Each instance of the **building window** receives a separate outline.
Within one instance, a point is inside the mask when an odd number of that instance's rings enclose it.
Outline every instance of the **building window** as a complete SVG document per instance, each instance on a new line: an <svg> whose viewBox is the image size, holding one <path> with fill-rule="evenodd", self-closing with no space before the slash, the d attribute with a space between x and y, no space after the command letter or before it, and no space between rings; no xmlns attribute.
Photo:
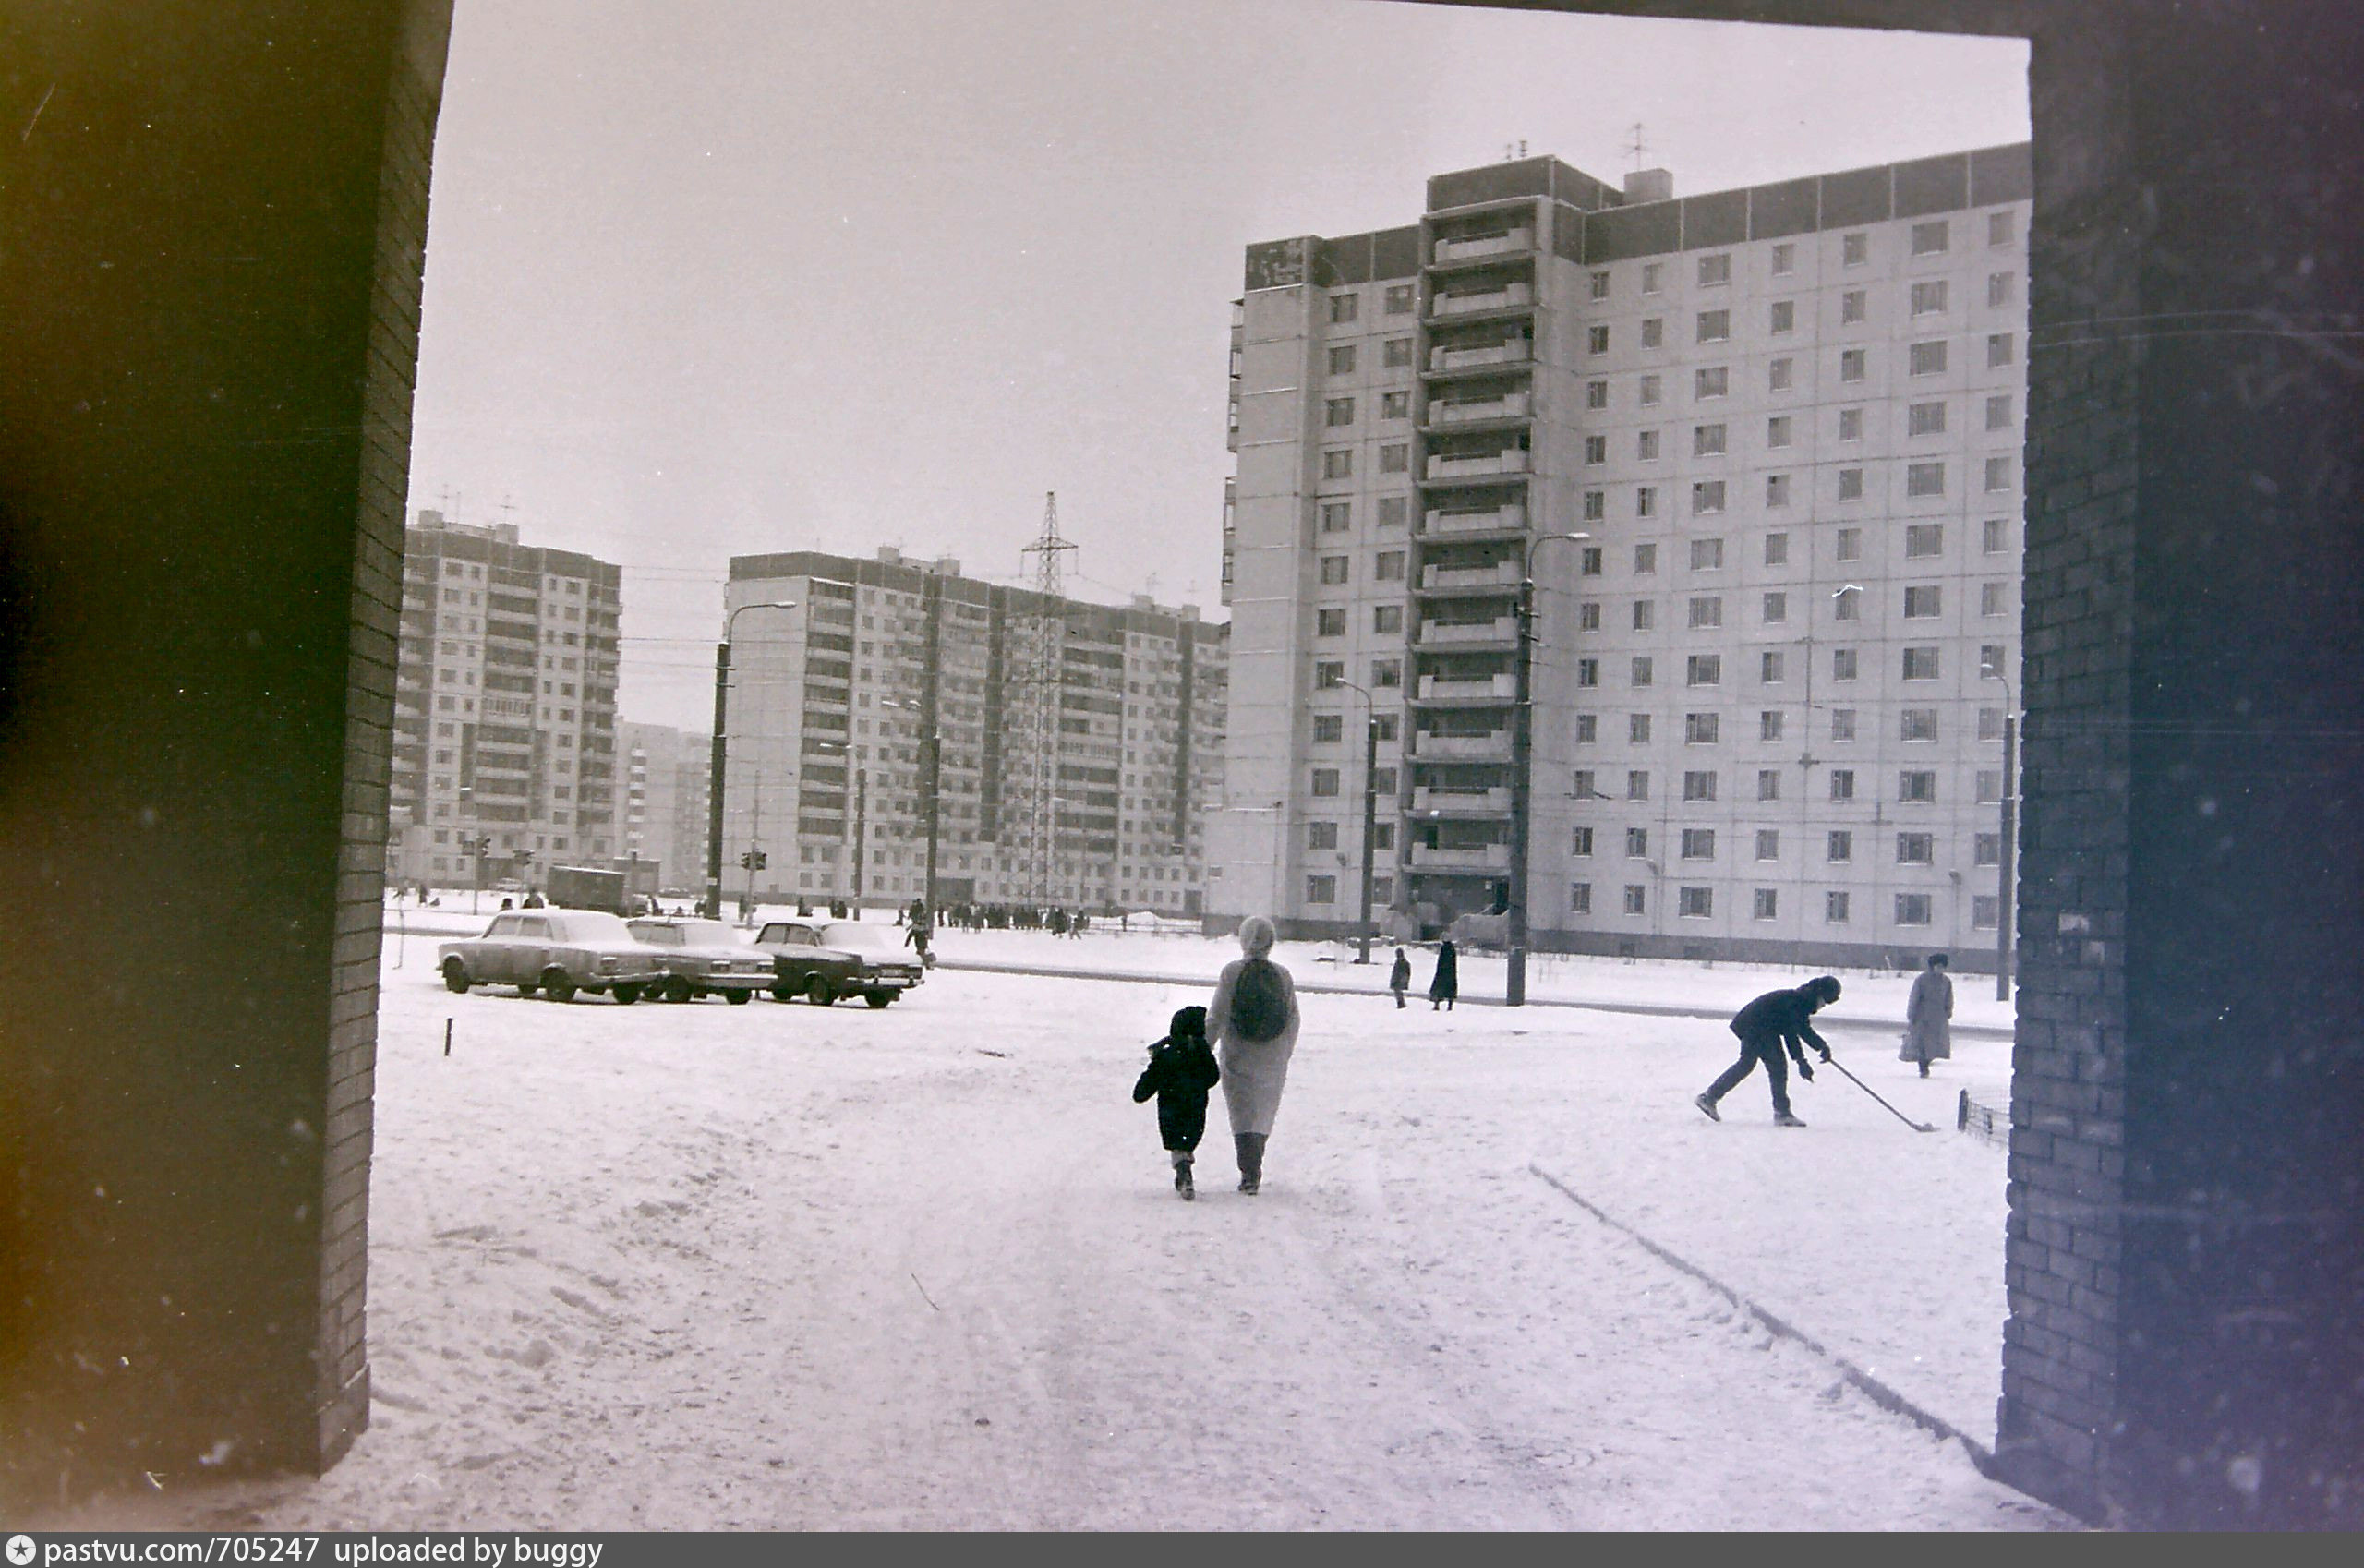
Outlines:
<svg viewBox="0 0 2364 1568"><path fill-rule="evenodd" d="M1626 885L1623 889L1623 913L1632 916L1640 916L1646 912L1646 888L1640 885Z"/></svg>
<svg viewBox="0 0 2364 1568"><path fill-rule="evenodd" d="M1706 400L1724 397L1729 394L1730 378L1729 367L1718 366L1698 368L1695 373L1695 400Z"/></svg>
<svg viewBox="0 0 2364 1568"><path fill-rule="evenodd" d="M1692 539L1690 549L1690 567L1695 571L1722 568L1724 561L1724 541L1720 538Z"/></svg>
<svg viewBox="0 0 2364 1568"><path fill-rule="evenodd" d="M1634 571L1636 575L1656 573L1657 548L1655 543L1635 544L1634 554Z"/></svg>
<svg viewBox="0 0 2364 1568"><path fill-rule="evenodd" d="M1655 406L1662 402L1662 377L1654 373L1641 376L1638 385L1638 402L1641 406Z"/></svg>
<svg viewBox="0 0 2364 1568"><path fill-rule="evenodd" d="M2009 609L2008 585L2007 582L1990 581L1980 585L1980 616L1984 617L1999 617L2007 614Z"/></svg>
<svg viewBox="0 0 2364 1568"><path fill-rule="evenodd" d="M1778 890L1771 888L1757 888L1754 890L1753 908L1753 918L1759 921L1770 921L1777 918L1778 905Z"/></svg>
<svg viewBox="0 0 2364 1568"><path fill-rule="evenodd" d="M1408 520L1408 499L1401 496L1381 497L1378 502L1378 523L1381 527L1404 526Z"/></svg>
<svg viewBox="0 0 2364 1568"><path fill-rule="evenodd" d="M1727 425L1720 423L1694 426L1694 456L1723 455L1727 450Z"/></svg>
<svg viewBox="0 0 2364 1568"><path fill-rule="evenodd" d="M1317 612L1317 635L1322 637L1344 636L1345 630L1345 609L1342 607L1320 609Z"/></svg>
<svg viewBox="0 0 2364 1568"><path fill-rule="evenodd" d="M1842 265L1854 266L1865 264L1868 259L1868 235L1864 232L1857 232L1842 235Z"/></svg>
<svg viewBox="0 0 2364 1568"><path fill-rule="evenodd" d="M1705 887L1683 887L1679 889L1679 915L1688 918L1711 918L1713 913L1713 888Z"/></svg>
<svg viewBox="0 0 2364 1568"><path fill-rule="evenodd" d="M1572 770L1571 780L1571 798L1586 800L1599 798L1595 790L1594 772L1589 769ZM1578 829L1579 833L1588 832L1588 829Z"/></svg>
<svg viewBox="0 0 2364 1568"><path fill-rule="evenodd" d="M2001 859L2001 837L2000 833L1982 832L1973 836L1973 858L1975 865L1983 867L1999 866Z"/></svg>
<svg viewBox="0 0 2364 1568"><path fill-rule="evenodd" d="M1784 531L1777 531L1765 535L1763 557L1765 563L1768 565L1785 564L1788 560L1788 549L1789 535Z"/></svg>
<svg viewBox="0 0 2364 1568"><path fill-rule="evenodd" d="M1383 797L1393 797L1397 785L1396 770L1393 767L1375 767L1371 775L1371 788L1375 794Z"/></svg>
<svg viewBox="0 0 2364 1568"><path fill-rule="evenodd" d="M1577 826L1573 829L1571 853L1574 858L1590 858L1595 852L1595 830L1590 826ZM1586 798L1590 797L1587 790Z"/></svg>
<svg viewBox="0 0 2364 1568"><path fill-rule="evenodd" d="M1935 742L1938 737L1937 711L1934 708L1908 707L1900 710L1900 732L1901 740L1908 742Z"/></svg>
<svg viewBox="0 0 2364 1568"><path fill-rule="evenodd" d="M1343 555L1331 555L1320 558L1319 572L1321 583L1326 585L1335 585L1346 584L1349 579L1349 557Z"/></svg>
<svg viewBox="0 0 2364 1568"><path fill-rule="evenodd" d="M1311 773L1310 795L1320 798L1334 798L1340 794L1340 771L1335 768L1314 768Z"/></svg>
<svg viewBox="0 0 2364 1568"><path fill-rule="evenodd" d="M1729 308L1698 312L1696 319L1696 342L1703 343L1728 341L1731 335Z"/></svg>
<svg viewBox="0 0 2364 1568"><path fill-rule="evenodd" d="M1685 715L1685 744L1710 744L1718 742L1719 731L1719 715L1712 712L1705 713L1690 713Z"/></svg>
<svg viewBox="0 0 2364 1568"><path fill-rule="evenodd" d="M1835 802L1847 802L1855 799L1855 778L1852 769L1834 769L1829 775L1829 799Z"/></svg>
<svg viewBox="0 0 2364 1568"><path fill-rule="evenodd" d="M2002 773L1998 770L1978 770L1974 776L1975 802L1981 804L1997 804L2002 797Z"/></svg>
<svg viewBox="0 0 2364 1568"><path fill-rule="evenodd" d="M1719 596L1694 597L1687 603L1687 625L1692 629L1722 626L1722 603Z"/></svg>
<svg viewBox="0 0 2364 1568"><path fill-rule="evenodd" d="M1587 330L1587 349L1589 354L1596 356L1608 354L1610 344L1610 330L1607 324L1593 324Z"/></svg>
<svg viewBox="0 0 2364 1568"><path fill-rule="evenodd" d="M1924 832L1900 832L1896 837L1896 862L1900 864L1934 865L1934 834Z"/></svg>
<svg viewBox="0 0 2364 1568"><path fill-rule="evenodd" d="M2009 490L2013 487L2012 459L2008 454L1985 458L1984 467L1984 487L1985 491L1991 493Z"/></svg>
<svg viewBox="0 0 2364 1568"><path fill-rule="evenodd" d="M1398 737L1398 717L1394 715L1382 714L1373 717L1372 723L1377 740L1383 743L1395 742Z"/></svg>
<svg viewBox="0 0 2364 1568"><path fill-rule="evenodd" d="M1827 923L1848 923L1850 915L1850 895L1843 891L1827 891L1826 895L1826 911L1825 918Z"/></svg>
<svg viewBox="0 0 2364 1568"><path fill-rule="evenodd" d="M1656 461L1660 455L1660 431L1653 428L1637 432L1636 440L1636 456L1638 461Z"/></svg>
<svg viewBox="0 0 2364 1568"><path fill-rule="evenodd" d="M1912 585L1905 587L1903 612L1905 619L1936 618L1942 613L1942 590L1939 585Z"/></svg>
<svg viewBox="0 0 2364 1568"><path fill-rule="evenodd" d="M1785 679L1785 656L1782 650L1761 650L1760 655L1760 683L1767 685L1782 683Z"/></svg>
<svg viewBox="0 0 2364 1568"><path fill-rule="evenodd" d="M1601 628L1601 605L1597 601L1586 601L1579 605L1579 631L1597 633Z"/></svg>
<svg viewBox="0 0 2364 1568"><path fill-rule="evenodd" d="M1412 283L1387 285L1383 297L1385 313L1391 315L1411 314L1416 307L1416 287Z"/></svg>
<svg viewBox="0 0 2364 1568"><path fill-rule="evenodd" d="M1575 732L1574 737L1576 743L1583 744L1594 743L1597 740L1598 729L1598 715L1587 712L1574 715Z"/></svg>
<svg viewBox="0 0 2364 1568"><path fill-rule="evenodd" d="M1945 219L1913 223L1910 232L1912 253L1916 256L1945 253L1949 248L1949 224Z"/></svg>
<svg viewBox="0 0 2364 1568"><path fill-rule="evenodd" d="M1653 727L1653 715L1644 712L1629 713L1629 742L1635 744L1646 744L1651 741Z"/></svg>
<svg viewBox="0 0 2364 1568"><path fill-rule="evenodd" d="M2014 334L2008 332L1988 334L1986 364L1990 368L2007 367L2014 362Z"/></svg>
<svg viewBox="0 0 2364 1568"><path fill-rule="evenodd" d="M1859 405L1839 409L1838 438L1841 442L1860 442L1864 437L1864 409Z"/></svg>
<svg viewBox="0 0 2364 1568"><path fill-rule="evenodd" d="M1767 443L1769 448L1790 448L1792 444L1792 421L1791 416L1784 416L1768 417L1767 430Z"/></svg>
<svg viewBox="0 0 2364 1568"><path fill-rule="evenodd" d="M1599 683L1599 661L1596 658L1580 658L1577 662L1577 686L1584 688L1597 687Z"/></svg>
<svg viewBox="0 0 2364 1568"><path fill-rule="evenodd" d="M1999 897L1996 895L1973 895L1972 902L1972 923L1974 929L1994 930L1999 926Z"/></svg>
<svg viewBox="0 0 2364 1568"><path fill-rule="evenodd" d="M1862 533L1861 527L1840 527L1836 532L1834 543L1835 559L1843 561L1860 560Z"/></svg>
<svg viewBox="0 0 2364 1568"><path fill-rule="evenodd" d="M1727 492L1726 480L1695 481L1692 488L1692 511L1695 515L1710 515L1721 513L1726 509Z"/></svg>
<svg viewBox="0 0 2364 1568"><path fill-rule="evenodd" d="M1911 287L1909 299L1911 315L1916 316L1941 313L1948 308L1948 285L1944 279L1914 283Z"/></svg>
<svg viewBox="0 0 2364 1568"><path fill-rule="evenodd" d="M1410 394L1408 391L1383 392L1381 418L1394 419L1408 418L1410 412Z"/></svg>
<svg viewBox="0 0 2364 1568"><path fill-rule="evenodd" d="M1680 838L1680 857L1685 860L1712 860L1715 854L1716 834L1713 829L1683 829Z"/></svg>
<svg viewBox="0 0 2364 1568"><path fill-rule="evenodd" d="M2014 294L2014 274L2008 271L1989 273L1987 280L1987 305L1991 308L2001 308L2011 304Z"/></svg>
<svg viewBox="0 0 2364 1568"><path fill-rule="evenodd" d="M1350 478L1353 474L1353 452L1348 448L1323 452L1323 478L1328 479L1340 479Z"/></svg>
<svg viewBox="0 0 2364 1568"><path fill-rule="evenodd" d="M1842 501L1863 499L1863 470L1859 467L1839 470L1838 476L1838 499Z"/></svg>
<svg viewBox="0 0 2364 1568"><path fill-rule="evenodd" d="M1988 519L1984 521L1982 527L1982 552L1987 554L2005 553L2008 548L2008 525L2005 519Z"/></svg>
<svg viewBox="0 0 2364 1568"><path fill-rule="evenodd" d="M1760 713L1760 742L1778 742L1783 738L1785 727L1785 716L1781 710L1765 710Z"/></svg>
<svg viewBox="0 0 2364 1568"><path fill-rule="evenodd" d="M1383 367L1391 368L1409 368L1414 362L1414 344L1411 338L1387 339L1383 344Z"/></svg>
<svg viewBox="0 0 2364 1568"><path fill-rule="evenodd" d="M1389 604L1372 606L1372 632L1378 634L1397 634L1403 631L1403 609L1402 605Z"/></svg>
<svg viewBox="0 0 2364 1568"><path fill-rule="evenodd" d="M1788 276L1794 271L1795 243L1784 242L1774 245L1771 248L1770 268L1773 276Z"/></svg>
<svg viewBox="0 0 2364 1568"><path fill-rule="evenodd" d="M1867 291L1861 289L1844 291L1841 296L1841 325L1847 325L1863 322L1867 316Z"/></svg>
<svg viewBox="0 0 2364 1568"><path fill-rule="evenodd" d="M1334 875L1315 874L1307 876L1306 889L1308 904L1327 905L1334 902L1336 895L1336 879Z"/></svg>
<svg viewBox="0 0 2364 1568"><path fill-rule="evenodd" d="M1662 264L1656 262L1645 263L1642 271L1641 292L1647 295L1662 292Z"/></svg>
<svg viewBox="0 0 2364 1568"><path fill-rule="evenodd" d="M1656 490L1654 487L1643 486L1635 489L1635 516L1640 517L1649 517L1656 514Z"/></svg>
<svg viewBox="0 0 2364 1568"><path fill-rule="evenodd" d="M1932 923L1932 900L1928 895L1917 893L1900 893L1895 896L1895 923L1900 926L1929 926Z"/></svg>
<svg viewBox="0 0 2364 1568"><path fill-rule="evenodd" d="M1912 560L1940 556L1943 551L1944 525L1936 523L1908 524L1905 532L1905 555Z"/></svg>
<svg viewBox="0 0 2364 1568"><path fill-rule="evenodd" d="M1604 380L1593 380L1586 382L1586 408L1593 410L1606 410L1609 405L1609 382Z"/></svg>
<svg viewBox="0 0 2364 1568"><path fill-rule="evenodd" d="M1350 426L1354 419L1354 399L1350 397L1326 400L1326 427L1333 428Z"/></svg>
<svg viewBox="0 0 2364 1568"><path fill-rule="evenodd" d="M1683 800L1686 802L1713 802L1718 797L1717 784L1718 775L1713 770L1693 770L1684 772L1683 785Z"/></svg>
<svg viewBox="0 0 2364 1568"><path fill-rule="evenodd" d="M1316 690L1336 689L1345 678L1345 667L1343 661L1317 660L1313 666L1314 686Z"/></svg>
<svg viewBox="0 0 2364 1568"><path fill-rule="evenodd" d="M1400 659L1390 658L1372 661L1370 668L1370 684L1376 689L1399 689L1402 683L1402 668Z"/></svg>
<svg viewBox="0 0 2364 1568"><path fill-rule="evenodd" d="M1795 320L1795 302L1791 300L1772 301L1769 309L1769 331L1776 335L1794 332Z"/></svg>
<svg viewBox="0 0 2364 1568"><path fill-rule="evenodd" d="M1336 822L1314 822L1308 825L1309 848L1315 850L1336 850L1339 840L1339 829Z"/></svg>
<svg viewBox="0 0 2364 1568"><path fill-rule="evenodd" d="M1603 300L1610 297L1611 273L1606 270L1596 270L1591 272L1589 278L1589 297L1594 300Z"/></svg>
<svg viewBox="0 0 2364 1568"><path fill-rule="evenodd" d="M2006 246L2014 242L2014 215L2008 211L1989 213L1987 220L1988 244L1992 246Z"/></svg>
<svg viewBox="0 0 2364 1568"><path fill-rule="evenodd" d="M1942 400L1912 404L1908 408L1908 436L1944 434L1947 428L1947 405Z"/></svg>
<svg viewBox="0 0 2364 1568"><path fill-rule="evenodd" d="M1827 837L1827 861L1832 863L1844 863L1851 862L1851 832L1848 830L1830 830Z"/></svg>
<svg viewBox="0 0 2364 1568"><path fill-rule="evenodd" d="M1584 463L1587 465L1598 465L1605 464L1607 456L1607 437L1603 435L1589 435L1584 438Z"/></svg>
<svg viewBox="0 0 2364 1568"><path fill-rule="evenodd" d="M1940 678L1939 664L1939 648L1933 646L1909 647L1902 650L1902 666L1901 678L1906 681L1933 681Z"/></svg>
<svg viewBox="0 0 2364 1568"><path fill-rule="evenodd" d="M1777 862L1779 858L1779 834L1778 830L1763 829L1756 832L1755 858L1759 862Z"/></svg>
<svg viewBox="0 0 2364 1568"><path fill-rule="evenodd" d="M1768 365L1768 387L1771 392L1778 392L1791 390L1794 383L1794 360L1789 356L1780 356L1771 360Z"/></svg>
<svg viewBox="0 0 2364 1568"><path fill-rule="evenodd" d="M1375 875L1372 879L1372 896L1375 907L1387 907L1393 903L1393 877L1389 875ZM1392 825L1380 825L1381 832L1392 838Z"/></svg>
<svg viewBox="0 0 2364 1568"><path fill-rule="evenodd" d="M1380 449L1380 469L1381 473L1404 473L1408 471L1409 443L1383 444Z"/></svg>
<svg viewBox="0 0 2364 1568"><path fill-rule="evenodd" d="M1697 270L1699 286L1713 286L1730 283L1731 274L1731 257L1728 252L1703 256L1698 259Z"/></svg>
<svg viewBox="0 0 2364 1568"><path fill-rule="evenodd" d="M1777 769L1759 769L1757 776L1757 800L1761 802L1778 801L1780 797L1780 772Z"/></svg>
<svg viewBox="0 0 2364 1568"><path fill-rule="evenodd" d="M2014 422L2013 398L2008 394L1996 394L1985 399L1985 428L1989 431L2007 431L2012 428Z"/></svg>
<svg viewBox="0 0 2364 1568"><path fill-rule="evenodd" d="M1641 346L1646 349L1658 348L1663 345L1663 318L1648 318L1641 322Z"/></svg>
<svg viewBox="0 0 2364 1568"><path fill-rule="evenodd" d="M1321 530L1325 533L1347 532L1351 525L1351 503L1345 501L1322 502L1320 508Z"/></svg>
<svg viewBox="0 0 2364 1568"><path fill-rule="evenodd" d="M1858 678L1858 650L1851 648L1832 649L1832 669L1833 680L1839 681L1853 681Z"/></svg>
<svg viewBox="0 0 2364 1568"><path fill-rule="evenodd" d="M1595 489L1584 491L1582 499L1582 518L1586 521L1598 521L1605 518L1605 491ZM1589 453L1591 442L1604 438L1587 438L1587 449Z"/></svg>
<svg viewBox="0 0 2364 1568"><path fill-rule="evenodd" d="M1865 380L1867 373L1867 351L1863 349L1848 349L1841 352L1839 357L1839 380L1843 382L1854 382Z"/></svg>
<svg viewBox="0 0 2364 1568"><path fill-rule="evenodd" d="M1835 742L1851 742L1856 739L1857 728L1857 710L1851 708L1838 708L1831 711L1830 739Z"/></svg>
<svg viewBox="0 0 2364 1568"><path fill-rule="evenodd" d="M1626 831L1625 854L1628 859L1646 859L1648 855L1648 829L1641 827L1629 827Z"/></svg>
<svg viewBox="0 0 2364 1568"><path fill-rule="evenodd" d="M1604 553L1601 547L1592 546L1580 548L1580 574L1586 576L1599 576L1603 574Z"/></svg>
<svg viewBox="0 0 2364 1568"><path fill-rule="evenodd" d="M1948 367L1948 340L1939 339L1913 343L1908 346L1908 373L1915 376L1943 373Z"/></svg>
<svg viewBox="0 0 2364 1568"><path fill-rule="evenodd" d="M1654 665L1651 656L1635 656L1631 659L1630 675L1630 684L1637 689L1650 687L1654 681Z"/></svg>
<svg viewBox="0 0 2364 1568"><path fill-rule="evenodd" d="M1374 560L1373 576L1375 581L1403 581L1405 573L1405 552L1401 550L1379 551Z"/></svg>
<svg viewBox="0 0 2364 1568"><path fill-rule="evenodd" d="M1627 780L1626 799L1634 802L1650 800L1651 776L1647 770L1629 770Z"/></svg>
<svg viewBox="0 0 2364 1568"><path fill-rule="evenodd" d="M1577 882L1570 885L1570 913L1574 914L1590 914L1592 906L1591 898L1591 884Z"/></svg>
<svg viewBox="0 0 2364 1568"><path fill-rule="evenodd" d="M1781 591L1772 591L1763 594L1761 601L1761 618L1765 623L1771 624L1786 622L1786 593Z"/></svg>
<svg viewBox="0 0 2364 1568"><path fill-rule="evenodd" d="M1358 296L1351 293L1331 295L1329 302L1330 320L1333 323L1345 323L1357 320L1358 313Z"/></svg>
<svg viewBox="0 0 2364 1568"><path fill-rule="evenodd" d="M1980 707L1977 714L1976 737L1983 742L1998 740L2002 737L2004 714L2000 707Z"/></svg>

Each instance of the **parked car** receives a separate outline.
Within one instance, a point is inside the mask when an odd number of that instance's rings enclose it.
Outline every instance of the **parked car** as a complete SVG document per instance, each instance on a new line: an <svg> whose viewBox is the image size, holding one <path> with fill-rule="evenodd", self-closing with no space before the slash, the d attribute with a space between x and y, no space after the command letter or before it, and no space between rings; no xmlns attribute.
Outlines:
<svg viewBox="0 0 2364 1568"><path fill-rule="evenodd" d="M461 994L478 984L514 984L522 996L540 992L558 1003L568 1001L579 991L610 995L620 1003L629 1005L663 976L656 951L636 938L621 918L604 911L551 908L496 914L482 936L440 944L439 965L447 989Z"/></svg>
<svg viewBox="0 0 2364 1568"><path fill-rule="evenodd" d="M651 917L629 920L626 923L635 936L655 949L662 975L652 994L675 1003L719 994L734 1006L743 1004L772 983L776 971L773 956L750 945L742 932L722 921L693 918Z"/></svg>
<svg viewBox="0 0 2364 1568"><path fill-rule="evenodd" d="M909 989L923 983L923 969L917 956L899 947L897 928L848 922L799 919L773 920L763 924L754 945L772 955L775 974L768 991L776 1000L786 1001L801 995L814 1005L828 1006L842 997L860 994L873 1008L884 1008Z"/></svg>

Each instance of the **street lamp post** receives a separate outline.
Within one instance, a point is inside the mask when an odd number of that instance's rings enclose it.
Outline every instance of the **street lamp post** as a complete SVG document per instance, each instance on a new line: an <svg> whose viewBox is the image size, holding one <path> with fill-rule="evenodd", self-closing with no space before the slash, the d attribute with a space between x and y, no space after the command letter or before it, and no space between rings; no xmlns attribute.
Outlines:
<svg viewBox="0 0 2364 1568"><path fill-rule="evenodd" d="M1518 595L1512 766L1512 816L1507 932L1506 1006L1519 1007L1526 1003L1526 965L1528 938L1528 868L1531 805L1530 767L1532 746L1532 657L1535 586L1532 565L1538 547L1549 542L1589 540L1587 531L1534 537L1526 542Z"/></svg>
<svg viewBox="0 0 2364 1568"><path fill-rule="evenodd" d="M1366 706L1366 730L1364 754L1362 836L1361 842L1358 950L1356 964L1369 964L1372 935L1376 811L1375 771L1378 737L1373 694L1360 684L1340 678L1333 678L1328 684L1354 691L1361 696Z"/></svg>
<svg viewBox="0 0 2364 1568"><path fill-rule="evenodd" d="M2004 766L2000 790L2001 839L1998 850L1997 964L1996 1000L2010 1000L2014 920L2013 915L2016 814L2016 699L2008 675L1991 664L1982 665L1982 677L2001 681L2007 690L2004 718Z"/></svg>
<svg viewBox="0 0 2364 1568"><path fill-rule="evenodd" d="M704 914L706 919L721 919L725 784L727 753L726 724L732 634L738 616L754 609L794 609L796 601L764 601L740 606L727 615L725 636L718 645L715 689L715 709L710 760L710 788L707 864Z"/></svg>

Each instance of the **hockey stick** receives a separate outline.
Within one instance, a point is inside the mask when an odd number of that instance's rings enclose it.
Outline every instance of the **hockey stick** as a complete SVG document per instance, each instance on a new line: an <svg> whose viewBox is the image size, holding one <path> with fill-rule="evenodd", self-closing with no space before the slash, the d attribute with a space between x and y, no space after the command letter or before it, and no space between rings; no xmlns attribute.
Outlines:
<svg viewBox="0 0 2364 1568"><path fill-rule="evenodd" d="M1825 1057L1825 1064L1835 1067L1866 1093L1915 1130L1925 1133L1938 1130L1934 1125L1914 1122L1870 1088L1834 1058Z"/></svg>

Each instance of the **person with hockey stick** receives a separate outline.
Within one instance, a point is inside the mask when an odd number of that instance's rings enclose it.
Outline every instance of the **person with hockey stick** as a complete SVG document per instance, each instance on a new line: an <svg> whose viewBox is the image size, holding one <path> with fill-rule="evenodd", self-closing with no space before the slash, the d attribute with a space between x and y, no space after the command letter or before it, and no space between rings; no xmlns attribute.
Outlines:
<svg viewBox="0 0 2364 1568"><path fill-rule="evenodd" d="M1838 999L1842 991L1838 978L1823 974L1794 989L1769 992L1751 1001L1733 1017L1729 1027L1741 1042L1741 1055L1694 1104L1712 1120L1721 1121L1717 1104L1761 1062L1768 1077L1775 1125L1786 1128L1806 1126L1792 1113L1788 1096L1784 1048L1804 1080L1811 1081L1813 1074L1803 1051L1810 1043L1825 1063L1831 1059L1831 1050L1811 1026L1811 1015Z"/></svg>

